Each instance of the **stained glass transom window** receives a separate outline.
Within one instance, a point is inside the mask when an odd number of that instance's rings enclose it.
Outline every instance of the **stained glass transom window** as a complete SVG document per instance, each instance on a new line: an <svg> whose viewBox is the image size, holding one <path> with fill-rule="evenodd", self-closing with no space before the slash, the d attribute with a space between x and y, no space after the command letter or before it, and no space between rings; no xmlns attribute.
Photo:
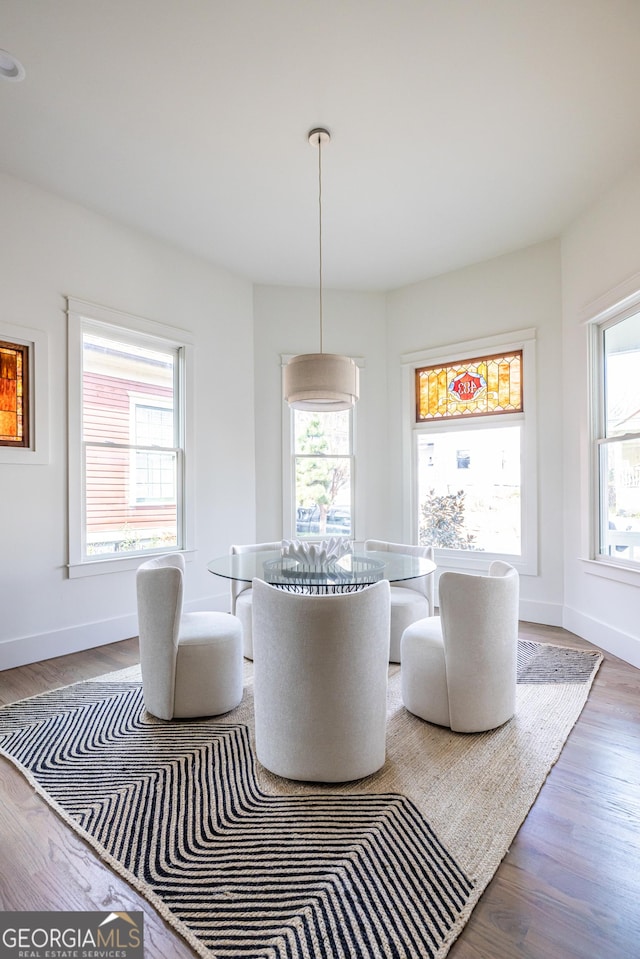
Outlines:
<svg viewBox="0 0 640 959"><path fill-rule="evenodd" d="M481 357L454 363L442 364L416 369L416 422L427 422L436 420L519 412L523 411L522 386L522 350Z"/></svg>
<svg viewBox="0 0 640 959"><path fill-rule="evenodd" d="M0 340L0 446L22 448L29 446L28 389L28 346Z"/></svg>

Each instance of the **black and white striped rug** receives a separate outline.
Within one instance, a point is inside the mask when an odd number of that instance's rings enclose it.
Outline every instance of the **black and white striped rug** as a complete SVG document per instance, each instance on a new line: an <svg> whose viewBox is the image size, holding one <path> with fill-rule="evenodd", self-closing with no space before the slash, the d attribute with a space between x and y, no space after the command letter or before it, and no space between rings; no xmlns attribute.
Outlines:
<svg viewBox="0 0 640 959"><path fill-rule="evenodd" d="M336 787L292 783L266 773L255 761L252 745L252 684L248 675L243 704L230 714L208 720L161 722L145 713L139 681L114 675L52 692L0 709L0 751L17 765L53 807L158 909L201 955L238 959L427 959L442 959L457 936L520 825L581 710L601 658L598 654L521 642L517 717L495 732L469 736L430 726L407 713L399 700L399 669L390 677L387 761L382 771L359 782Z"/></svg>

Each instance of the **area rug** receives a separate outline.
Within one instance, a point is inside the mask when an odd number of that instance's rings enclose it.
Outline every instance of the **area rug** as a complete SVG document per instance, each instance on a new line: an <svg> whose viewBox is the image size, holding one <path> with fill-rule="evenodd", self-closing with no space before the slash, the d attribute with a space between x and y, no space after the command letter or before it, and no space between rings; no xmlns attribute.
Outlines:
<svg viewBox="0 0 640 959"><path fill-rule="evenodd" d="M406 712L400 700L399 667L391 668L389 678L387 760L381 771L353 784L324 786L291 782L267 773L254 759L251 668L247 670L243 704L225 716L204 720L162 722L145 712L137 669L123 671L41 695L0 709L0 752L13 762L59 815L144 896L201 956L243 959L442 959L460 932L526 816L583 707L602 658L600 653L520 641L517 716L498 730L480 734L458 734L428 724Z"/></svg>

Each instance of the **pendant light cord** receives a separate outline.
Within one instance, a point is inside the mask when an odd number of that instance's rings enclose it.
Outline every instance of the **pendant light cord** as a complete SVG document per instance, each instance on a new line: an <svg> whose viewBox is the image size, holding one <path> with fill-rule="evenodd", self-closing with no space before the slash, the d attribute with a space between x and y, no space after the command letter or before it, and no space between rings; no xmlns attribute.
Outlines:
<svg viewBox="0 0 640 959"><path fill-rule="evenodd" d="M320 335L320 353L323 353L323 270L322 247L322 166L321 162L322 144L322 138L320 134L318 136L318 194L319 216L319 313Z"/></svg>

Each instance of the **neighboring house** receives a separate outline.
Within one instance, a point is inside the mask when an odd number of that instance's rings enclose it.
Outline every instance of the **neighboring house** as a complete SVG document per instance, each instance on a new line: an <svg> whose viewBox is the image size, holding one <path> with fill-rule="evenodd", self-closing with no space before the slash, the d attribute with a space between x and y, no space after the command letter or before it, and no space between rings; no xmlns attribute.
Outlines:
<svg viewBox="0 0 640 959"><path fill-rule="evenodd" d="M84 436L114 445L106 448L88 445L86 462L87 486L87 550L89 554L109 553L134 548L142 540L147 545L159 545L174 533L176 513L175 473L172 454L159 447L173 447L173 391L170 376L160 362L138 356L118 354L112 349L92 350L88 364L86 347L83 381L83 416ZM169 376L169 386L162 383Z"/></svg>

